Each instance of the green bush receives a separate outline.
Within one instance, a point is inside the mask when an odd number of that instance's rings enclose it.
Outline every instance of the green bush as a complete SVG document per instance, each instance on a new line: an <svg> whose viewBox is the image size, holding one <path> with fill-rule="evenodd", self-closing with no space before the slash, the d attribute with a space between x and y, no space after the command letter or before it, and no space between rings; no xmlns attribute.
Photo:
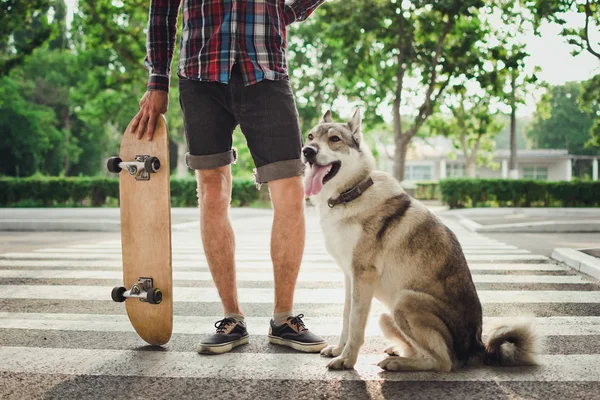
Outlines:
<svg viewBox="0 0 600 400"><path fill-rule="evenodd" d="M588 207L600 206L600 181L566 181L552 182L522 179L518 180L500 179L447 179L440 181L439 186L442 200L452 208L498 206L505 207Z"/></svg>
<svg viewBox="0 0 600 400"><path fill-rule="evenodd" d="M415 198L419 200L436 200L440 198L439 191L438 182L418 182L416 185Z"/></svg>
<svg viewBox="0 0 600 400"><path fill-rule="evenodd" d="M61 177L37 177L23 178L0 177L0 207L39 207L66 206L70 207L83 206L118 206L119 196L119 180L114 178L88 177L65 178ZM171 179L171 202L173 207L193 207L197 206L196 180L188 179ZM232 190L232 206L247 206L259 199L259 192L251 179L244 179L234 178Z"/></svg>

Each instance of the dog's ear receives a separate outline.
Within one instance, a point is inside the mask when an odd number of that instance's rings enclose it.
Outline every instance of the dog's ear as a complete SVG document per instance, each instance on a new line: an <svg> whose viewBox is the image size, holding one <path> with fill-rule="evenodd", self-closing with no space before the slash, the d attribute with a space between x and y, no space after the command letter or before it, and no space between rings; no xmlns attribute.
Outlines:
<svg viewBox="0 0 600 400"><path fill-rule="evenodd" d="M351 120L347 123L352 133L353 137L353 138L357 144L361 144L360 143L362 139L361 126L361 115L360 108L357 108L354 113Z"/></svg>
<svg viewBox="0 0 600 400"><path fill-rule="evenodd" d="M332 116L331 110L327 110L322 119L321 123L333 123Z"/></svg>

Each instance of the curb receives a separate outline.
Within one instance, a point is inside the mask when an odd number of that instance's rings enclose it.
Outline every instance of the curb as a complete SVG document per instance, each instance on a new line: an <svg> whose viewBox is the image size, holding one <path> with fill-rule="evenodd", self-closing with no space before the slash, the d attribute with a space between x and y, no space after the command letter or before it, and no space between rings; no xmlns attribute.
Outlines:
<svg viewBox="0 0 600 400"><path fill-rule="evenodd" d="M569 248L555 248L552 253L551 258L564 264L578 271L586 274L600 280L600 259L586 254L578 250Z"/></svg>

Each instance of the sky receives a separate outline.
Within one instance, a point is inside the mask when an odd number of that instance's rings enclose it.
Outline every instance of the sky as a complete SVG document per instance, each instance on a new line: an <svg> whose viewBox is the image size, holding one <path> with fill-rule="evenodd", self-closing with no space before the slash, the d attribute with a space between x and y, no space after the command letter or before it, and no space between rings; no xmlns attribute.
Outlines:
<svg viewBox="0 0 600 400"><path fill-rule="evenodd" d="M544 24L541 29L541 37L531 34L523 36L523 40L530 55L526 63L528 69L538 66L542 69L538 76L543 81L553 85L559 85L569 81L580 81L589 79L600 72L600 61L586 51L575 57L571 55L573 48L560 34L562 28L558 25ZM535 110L535 102L539 99L540 93L535 93L530 96L525 105L521 105L518 112L519 116L531 115ZM574 14L565 16L570 27L583 27L583 16ZM591 38L593 43L600 43L600 27L591 27L590 32L595 33ZM65 0L71 14L78 0Z"/></svg>

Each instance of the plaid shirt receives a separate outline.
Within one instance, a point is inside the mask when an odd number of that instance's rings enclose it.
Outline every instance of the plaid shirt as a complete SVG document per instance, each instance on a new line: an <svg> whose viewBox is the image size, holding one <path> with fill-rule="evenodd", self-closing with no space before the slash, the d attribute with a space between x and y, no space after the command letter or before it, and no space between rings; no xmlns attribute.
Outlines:
<svg viewBox="0 0 600 400"><path fill-rule="evenodd" d="M288 0L287 4L282 0L183 0L183 26L180 56L178 64L178 75L185 78L204 81L228 82L232 66L236 62L240 65L245 84L250 85L265 79L276 80L287 77L286 43L286 26L293 22L305 20L324 0ZM151 0L145 64L150 71L148 90L168 90L169 86L170 66L174 51L177 29L177 17L181 0Z"/></svg>

